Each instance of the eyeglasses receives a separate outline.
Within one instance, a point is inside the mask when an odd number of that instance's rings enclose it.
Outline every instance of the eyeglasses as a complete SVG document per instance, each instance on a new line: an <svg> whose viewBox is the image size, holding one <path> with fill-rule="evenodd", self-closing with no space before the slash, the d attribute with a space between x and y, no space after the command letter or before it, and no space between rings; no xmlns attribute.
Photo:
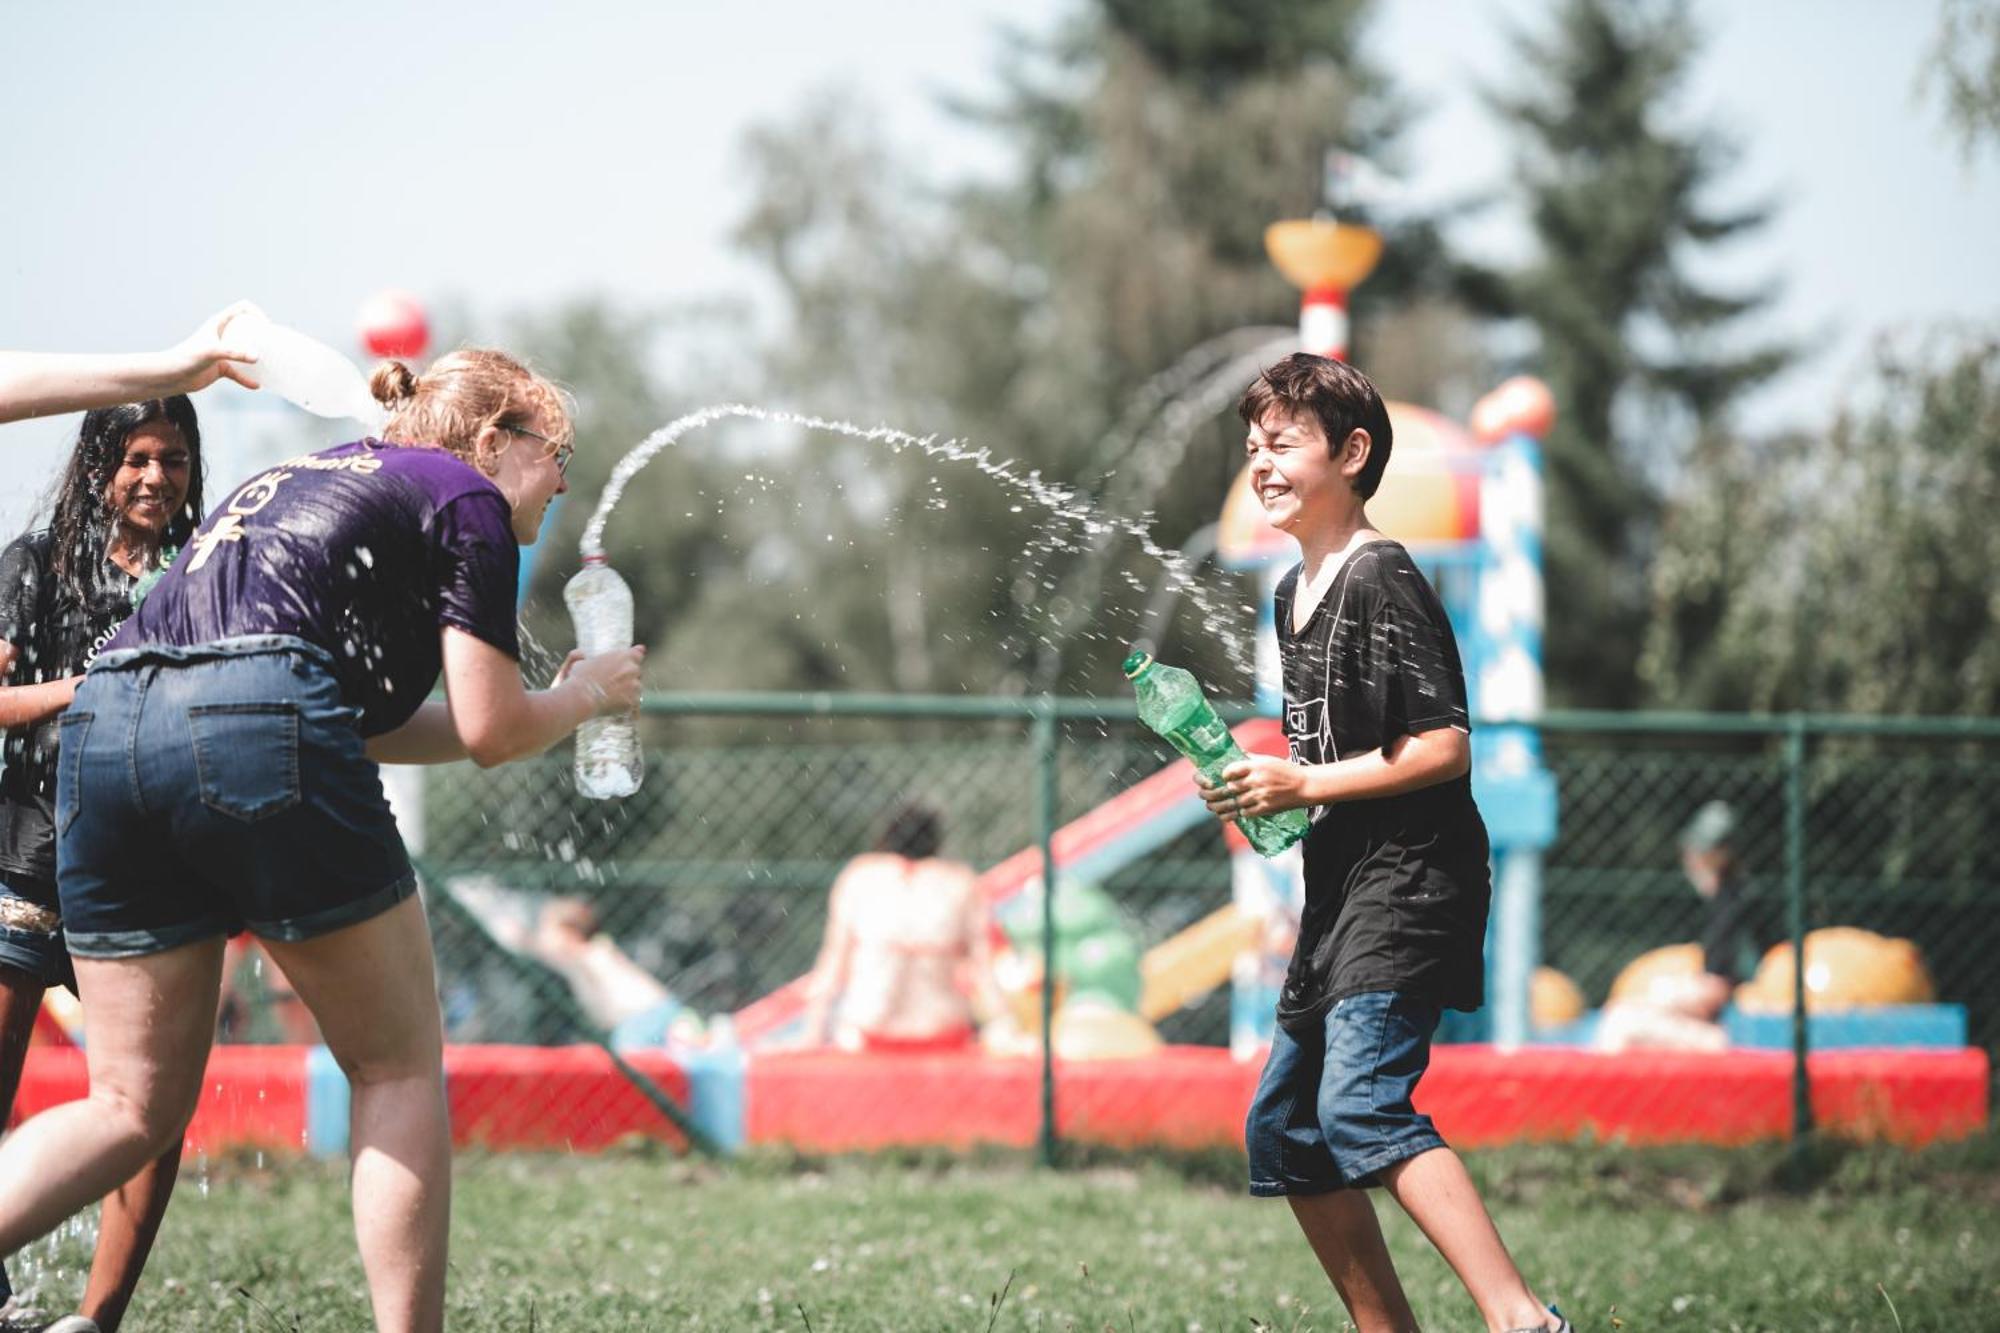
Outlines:
<svg viewBox="0 0 2000 1333"><path fill-rule="evenodd" d="M509 425L504 425L499 428L514 434L536 439L546 445L555 461L560 474L566 476L567 467L575 451L574 443L560 443L546 436L527 429Z"/></svg>

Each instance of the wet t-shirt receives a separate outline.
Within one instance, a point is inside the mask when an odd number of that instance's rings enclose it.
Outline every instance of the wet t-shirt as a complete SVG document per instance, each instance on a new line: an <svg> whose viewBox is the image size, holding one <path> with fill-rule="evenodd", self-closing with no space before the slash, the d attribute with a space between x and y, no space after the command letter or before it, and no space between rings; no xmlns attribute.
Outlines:
<svg viewBox="0 0 2000 1333"><path fill-rule="evenodd" d="M301 638L330 652L345 701L362 710L361 733L379 735L406 721L437 682L441 667L440 627L453 625L517 659L519 654L514 604L519 558L508 505L498 488L470 464L441 449L363 441L288 461L250 478L215 508L106 651L157 645L188 646L248 635L279 634Z"/></svg>
<svg viewBox="0 0 2000 1333"><path fill-rule="evenodd" d="M1307 1026L1341 996L1382 989L1420 995L1451 1008L1476 1009L1483 1000L1483 942L1490 892L1487 837L1467 776L1411 792L1315 808L1303 848L1306 897L1298 941L1279 1000L1278 1019L1288 1027ZM1352 552L1301 630L1293 633L1293 608L1301 571L1296 566L1279 582L1275 606L1285 697L1285 728L1294 762L1329 763L1378 751L1400 737L1446 727L1469 730L1462 665L1448 620L1434 589L1399 543L1377 539Z"/></svg>
<svg viewBox="0 0 2000 1333"><path fill-rule="evenodd" d="M30 685L65 679L83 673L122 620L129 616L135 580L106 557L84 582L82 595L51 573L52 537L46 530L20 536L0 554L0 639L14 647L14 661L6 686ZM4 768L0 768L0 876L52 888L56 876L53 816L59 713L35 723L5 732Z"/></svg>

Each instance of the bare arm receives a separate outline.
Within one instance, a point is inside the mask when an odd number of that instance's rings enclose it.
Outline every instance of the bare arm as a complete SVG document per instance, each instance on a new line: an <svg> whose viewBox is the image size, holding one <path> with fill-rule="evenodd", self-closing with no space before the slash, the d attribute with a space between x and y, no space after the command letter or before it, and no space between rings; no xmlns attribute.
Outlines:
<svg viewBox="0 0 2000 1333"><path fill-rule="evenodd" d="M0 687L0 728L10 729L34 724L64 711L72 701L81 675L47 682ZM11 675L19 652L12 643L0 639L0 680Z"/></svg>
<svg viewBox="0 0 2000 1333"><path fill-rule="evenodd" d="M1456 728L1445 727L1400 737L1380 750L1328 764L1301 765L1269 755L1254 755L1225 769L1222 781L1211 785L1197 780L1210 811L1222 819L1271 814L1293 809L1398 795L1455 779L1470 771L1470 736Z"/></svg>
<svg viewBox="0 0 2000 1333"><path fill-rule="evenodd" d="M527 691L514 658L455 626L442 629L443 671L451 736L462 749L454 755L434 712L426 716L422 709L406 728L377 739L383 750L435 756L415 762L441 762L467 756L484 768L542 753L594 716L629 713L638 706L643 646L576 660L550 690ZM418 729L406 738L399 734L413 724Z"/></svg>
<svg viewBox="0 0 2000 1333"><path fill-rule="evenodd" d="M366 740L366 751L369 758L378 763L413 765L448 763L468 758L468 753L455 728L448 703L440 700L428 700L403 726Z"/></svg>
<svg viewBox="0 0 2000 1333"><path fill-rule="evenodd" d="M366 746L369 757L378 763L410 765L442 764L466 759L471 756L459 735L448 702L429 699L401 727L369 739ZM551 690L561 686L584 656L572 650L550 684Z"/></svg>
<svg viewBox="0 0 2000 1333"><path fill-rule="evenodd" d="M0 352L0 423L201 390L223 377L254 389L258 384L243 368L256 358L226 343L223 327L237 315L255 307L240 302L206 320L196 331L173 348L151 353L119 354L48 354Z"/></svg>
<svg viewBox="0 0 2000 1333"><path fill-rule="evenodd" d="M846 987L853 938L846 924L843 906L843 888L849 873L844 870L829 892L828 913L822 947L815 961L808 986L808 1000L804 1022L804 1041L810 1045L824 1045L829 1040L833 1008Z"/></svg>

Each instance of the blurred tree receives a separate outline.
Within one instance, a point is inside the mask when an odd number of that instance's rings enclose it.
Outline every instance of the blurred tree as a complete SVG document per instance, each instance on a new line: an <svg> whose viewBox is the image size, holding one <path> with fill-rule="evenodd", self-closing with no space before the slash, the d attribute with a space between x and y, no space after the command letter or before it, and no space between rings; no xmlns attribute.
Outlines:
<svg viewBox="0 0 2000 1333"><path fill-rule="evenodd" d="M1654 549L1660 487L1679 460L1676 440L1720 431L1734 401L1781 370L1793 356L1786 347L1743 345L1736 327L1771 301L1772 287L1732 292L1705 285L1694 275L1704 250L1757 231L1771 217L1769 206L1716 209L1707 197L1736 154L1714 132L1674 127L1669 116L1699 46L1683 0L1559 0L1548 32L1517 37L1518 84L1489 97L1520 141L1520 173L1540 257L1514 276L1505 295L1540 335L1539 367L1558 397L1558 421L1547 447L1549 476L1547 660L1553 698L1570 705L1629 706L1639 699L1637 666L1648 614L1647 566Z"/></svg>
<svg viewBox="0 0 2000 1333"><path fill-rule="evenodd" d="M1047 40L1012 37L993 102L956 108L1008 151L1007 166L968 182L916 178L852 101L826 100L749 142L752 202L739 237L777 281L783 335L766 362L774 386L803 407L963 436L1049 481L1075 487L1174 544L1213 519L1238 464L1240 429L1226 411L1250 372L1231 363L1258 343L1231 333L1292 325L1297 301L1263 256L1263 227L1319 207L1324 155L1335 146L1392 163L1405 111L1361 49L1363 0L1177 0L1169 5L1103 0ZM1104 569L1078 577L1094 538L1002 488L921 459L816 440L802 449L835 478L868 477L830 551L815 552L816 613L844 644L858 639L898 687L1117 689L1116 663L1159 566L1119 538ZM1390 226L1389 260L1355 299L1356 347L1397 342L1406 306L1421 297L1430 328L1451 317L1455 278L1431 220L1410 217ZM1159 402L1206 382L1213 405L1174 431L1131 406L1149 384ZM1461 358L1403 355L1391 391L1425 397L1427 374L1464 376ZM1182 615L1176 652L1237 685L1198 615ZM1246 634L1245 585L1212 575L1214 612ZM850 586L892 600L887 616L840 608ZM1054 645L1069 625L1081 628L1053 673ZM1176 364L1186 373L1178 385L1154 378Z"/></svg>
<svg viewBox="0 0 2000 1333"><path fill-rule="evenodd" d="M742 312L725 307L694 305L663 311L625 311L588 297L548 311L507 320L501 344L517 350L575 395L579 445L568 472L570 490L543 531L524 617L529 629L551 646L566 646L573 636L559 592L578 568L577 543L612 469L625 452L686 409L740 392L741 364L721 350L747 342ZM712 496L727 487L728 466L706 441L666 451L632 482L606 532L607 552L635 592L637 638L658 648L681 634L708 578L742 568L747 543L718 515ZM657 661L648 665L653 679L664 680Z"/></svg>
<svg viewBox="0 0 2000 1333"><path fill-rule="evenodd" d="M1938 88L1948 117L1968 158L1982 140L2000 146L2000 4L1992 0L1943 0L1938 32L1925 80Z"/></svg>
<svg viewBox="0 0 2000 1333"><path fill-rule="evenodd" d="M1656 583L1660 605L1643 661L1646 682L1656 701L1674 707L1991 715L2000 709L2000 604L1996 604L1992 571L2000 566L2000 530L1991 519L2000 503L2000 341L1988 335L1938 337L1908 352L1885 351L1877 380L1863 388L1824 439L1749 443L1717 439L1688 477L1664 530Z"/></svg>

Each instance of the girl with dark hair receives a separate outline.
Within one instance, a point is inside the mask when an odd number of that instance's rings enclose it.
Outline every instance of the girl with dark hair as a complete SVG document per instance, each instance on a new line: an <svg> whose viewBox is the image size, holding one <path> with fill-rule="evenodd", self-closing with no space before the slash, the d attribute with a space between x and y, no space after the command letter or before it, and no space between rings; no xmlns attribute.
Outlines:
<svg viewBox="0 0 2000 1333"><path fill-rule="evenodd" d="M44 990L53 985L76 986L61 932L53 807L56 782L57 721L101 646L130 613L138 581L160 569L190 534L201 509L200 431L193 407L184 396L99 409L85 415L77 443L55 488L50 525L18 538L0 554L0 705L0 724L6 728L4 771L0 771L0 1113L11 1106ZM135 1287L171 1191L179 1160L178 1140L107 1201L82 1315L55 1325L69 1333L116 1328ZM12 1302L0 1272L0 1298Z"/></svg>
<svg viewBox="0 0 2000 1333"><path fill-rule="evenodd" d="M540 753L591 719L637 707L643 648L571 658L548 690L529 690L522 680L515 604L520 545L534 539L574 447L567 405L555 387L503 352L470 348L439 358L421 377L396 362L377 370L372 387L389 414L383 435L288 461L247 480L224 497L100 655L63 716L55 830L61 912L83 1002L90 1095L34 1116L0 1144L0 1254L15 1252L179 1141L194 1111L213 1034L227 932L247 926L310 1009L349 1084L354 1225L378 1330L429 1333L443 1328L451 1162L436 972L415 876L376 768L379 762L496 764Z"/></svg>

